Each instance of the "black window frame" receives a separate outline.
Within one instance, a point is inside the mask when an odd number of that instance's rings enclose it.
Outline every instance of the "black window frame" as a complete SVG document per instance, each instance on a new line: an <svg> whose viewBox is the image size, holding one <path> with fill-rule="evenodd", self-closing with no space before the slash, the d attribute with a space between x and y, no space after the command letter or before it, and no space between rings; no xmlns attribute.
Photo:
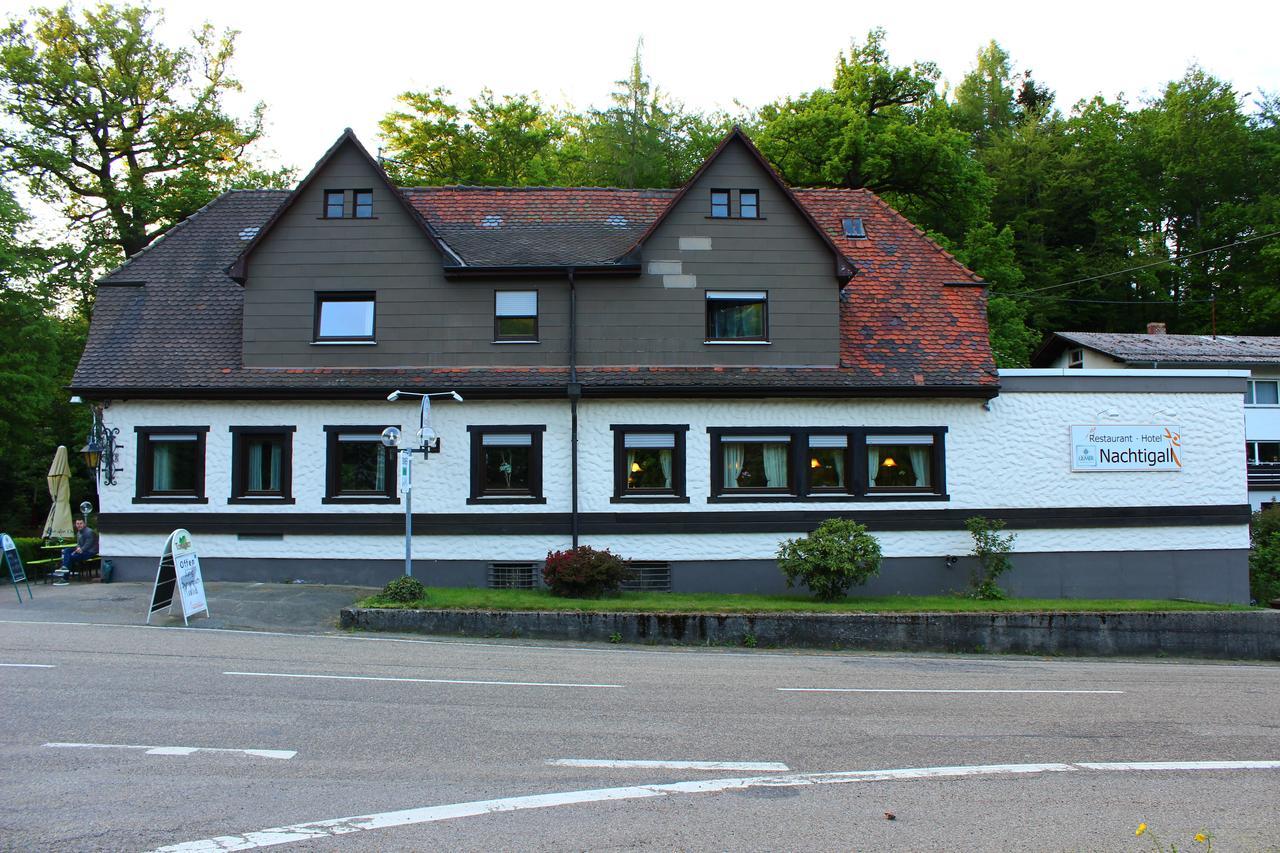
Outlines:
<svg viewBox="0 0 1280 853"><path fill-rule="evenodd" d="M720 219L727 219L732 218L732 191L727 188L711 188L709 192L709 218ZM723 208L725 213L721 214L716 213L717 207L721 207L715 201L717 194L723 194L725 198Z"/></svg>
<svg viewBox="0 0 1280 853"><path fill-rule="evenodd" d="M377 323L377 304L376 291L317 291L314 296L313 321L313 343L376 343ZM370 334L366 336L320 336L322 305L326 302L372 302L373 312Z"/></svg>
<svg viewBox="0 0 1280 853"><path fill-rule="evenodd" d="M136 439L135 492L133 503L170 503L207 504L206 485L206 459L207 437L210 428L206 425L180 425L176 426L135 426ZM191 490L156 492L149 486L153 481L152 436L159 434L192 434L195 439L196 450L194 472L195 488Z"/></svg>
<svg viewBox="0 0 1280 853"><path fill-rule="evenodd" d="M231 464L231 490L227 504L295 504L292 494L292 459L293 437L297 426L228 426L232 441ZM272 436L281 438L281 488L276 492L249 493L246 486L248 462L244 439L248 437L261 437Z"/></svg>
<svg viewBox="0 0 1280 853"><path fill-rule="evenodd" d="M762 218L760 214L760 194L758 189L743 189L738 192L739 200L739 218L746 219L758 219ZM743 202L743 198L748 195L752 196L754 200L753 206L755 211L753 215L748 216L744 211L745 206Z"/></svg>
<svg viewBox="0 0 1280 853"><path fill-rule="evenodd" d="M769 290L746 290L738 291L718 289L714 290L704 290L705 316L705 334L704 343L708 344L761 343L770 343L769 299ZM712 304L717 302L722 303L732 302L739 303L747 303L758 301L745 299L739 300L722 297L712 297L711 293L765 293L762 301L763 307L762 336L733 337L725 338L713 337Z"/></svg>
<svg viewBox="0 0 1280 853"><path fill-rule="evenodd" d="M467 505L486 504L546 504L546 499L543 490L543 435L546 429L546 425L468 425L467 429L470 436L470 494ZM488 434L526 434L530 434L529 488L527 493L487 492L484 488L484 472L483 437Z"/></svg>
<svg viewBox="0 0 1280 853"><path fill-rule="evenodd" d="M352 195L351 218L356 219L373 219L373 188L358 188L351 191ZM361 204L361 196L368 196L368 204ZM361 209L367 209L366 215L361 215Z"/></svg>
<svg viewBox="0 0 1280 853"><path fill-rule="evenodd" d="M347 213L347 194L346 190L341 190L325 189L323 195L322 219L343 219L348 218ZM341 215L335 216L331 215L332 200L335 196L340 200L342 211Z"/></svg>
<svg viewBox="0 0 1280 853"><path fill-rule="evenodd" d="M540 310L540 294L538 288L500 288L494 290L494 332L493 343L540 343L540 338L539 314ZM533 332L529 335L506 335L501 333L500 322L503 318L498 315L498 299L500 293L530 293L534 293L535 309L533 315L505 315L518 319L533 318Z"/></svg>
<svg viewBox="0 0 1280 853"><path fill-rule="evenodd" d="M881 427L874 426L838 427L736 426L732 427L706 427L709 438L709 503L800 502L950 501L946 486L945 446L946 426ZM724 437L785 434L790 437L789 481L787 489L737 490L723 487L724 460L722 444ZM888 489L870 486L867 468L867 439L869 435L931 436L933 440L931 460L932 486ZM846 489L841 492L829 487L812 487L809 482L809 437L817 435L840 435L846 437L845 456Z"/></svg>
<svg viewBox="0 0 1280 853"><path fill-rule="evenodd" d="M614 476L614 491L610 503L690 503L687 488L686 436L689 429L689 424L611 424L609 429L613 432ZM626 455L625 438L630 433L672 433L674 440L672 451L672 488L668 490L642 489L630 489L627 485Z"/></svg>
<svg viewBox="0 0 1280 853"><path fill-rule="evenodd" d="M325 425L323 429L326 435L325 476L325 495L322 499L322 504L399 504L398 485L398 451L394 448L382 447L380 440L381 433L390 426L401 428L397 423L377 425ZM336 462L336 454L341 435L378 435L379 444L386 456L386 476L383 491L341 491L338 482L339 471Z"/></svg>

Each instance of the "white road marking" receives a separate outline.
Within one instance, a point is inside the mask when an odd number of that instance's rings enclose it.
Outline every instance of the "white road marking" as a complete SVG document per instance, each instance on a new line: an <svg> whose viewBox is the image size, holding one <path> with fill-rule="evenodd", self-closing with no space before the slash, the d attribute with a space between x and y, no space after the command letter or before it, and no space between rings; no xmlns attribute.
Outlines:
<svg viewBox="0 0 1280 853"><path fill-rule="evenodd" d="M21 668L56 668L56 665L29 664L17 663L0 663L0 667Z"/></svg>
<svg viewBox="0 0 1280 853"><path fill-rule="evenodd" d="M775 689L780 692L825 693L878 693L963 694L1122 694L1126 691L1116 690L1030 689L902 689L880 688L791 688L784 687Z"/></svg>
<svg viewBox="0 0 1280 853"><path fill-rule="evenodd" d="M232 835L158 848L154 853L242 850L329 837L367 830L427 823L485 814L597 802L650 798L682 793L707 793L763 786L795 786L889 779L939 778L997 773L1031 773L1071 770L1066 764L1035 764L1031 765L997 765L982 767L927 768L735 778L576 791L497 799L427 807L341 818L267 829L240 835Z"/></svg>
<svg viewBox="0 0 1280 853"><path fill-rule="evenodd" d="M165 755L184 756L199 752L224 753L233 753L273 759L287 760L296 756L298 752L291 750L261 749L242 749L203 747L138 745L127 744L75 743L69 742L51 742L43 744L44 747L57 748L118 749L141 750L150 755Z"/></svg>
<svg viewBox="0 0 1280 853"><path fill-rule="evenodd" d="M1074 772L1082 769L1118 771L1134 769L1156 769L1156 765L1193 770L1248 769L1280 769L1280 761L1238 761L1230 762L1148 762L1101 764L1093 763L1051 763L912 768L733 778L575 791L449 804L317 821L183 843L159 848L151 853L193 853L250 849L337 836L361 831L436 822L486 814L598 802L651 798L679 794L710 793L759 787L786 787L880 781L898 781L1004 775L1022 775L1049 772Z"/></svg>
<svg viewBox="0 0 1280 853"><path fill-rule="evenodd" d="M1199 761L1177 762L1075 762L1076 766L1093 770L1132 771L1164 771L1177 770L1200 771L1223 770L1280 769L1280 761L1258 761Z"/></svg>
<svg viewBox="0 0 1280 853"><path fill-rule="evenodd" d="M550 759L546 763L552 766L598 768L637 769L722 770L756 772L786 772L790 769L786 764L777 762L690 761L638 760L580 759Z"/></svg>
<svg viewBox="0 0 1280 853"><path fill-rule="evenodd" d="M287 673L226 671L223 675L234 676L247 676L354 681L398 682L468 685L544 687L567 688L586 688L597 689L620 688L624 685L610 684L525 682L420 678L402 677L352 676L317 674L297 674Z"/></svg>

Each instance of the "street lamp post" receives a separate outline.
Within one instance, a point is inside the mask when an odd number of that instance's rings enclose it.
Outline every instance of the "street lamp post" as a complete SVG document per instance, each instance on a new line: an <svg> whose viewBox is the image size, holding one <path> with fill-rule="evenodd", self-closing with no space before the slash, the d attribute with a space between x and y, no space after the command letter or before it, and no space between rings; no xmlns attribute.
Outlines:
<svg viewBox="0 0 1280 853"><path fill-rule="evenodd" d="M412 454L421 451L425 462L428 453L439 451L440 443L430 423L430 398L447 396L459 402L464 400L457 392L443 392L428 394L395 390L386 399L393 402L404 396L421 398L419 428L411 438L403 435L400 429L393 427L386 428L381 435L381 443L388 449L397 448L400 467L399 475L400 491L404 498L405 510L405 576L412 577Z"/></svg>

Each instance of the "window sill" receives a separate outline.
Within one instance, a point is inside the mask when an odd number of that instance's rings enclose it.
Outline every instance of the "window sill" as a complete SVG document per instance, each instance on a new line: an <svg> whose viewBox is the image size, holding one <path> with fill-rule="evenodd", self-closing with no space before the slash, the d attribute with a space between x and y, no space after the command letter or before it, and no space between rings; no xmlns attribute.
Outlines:
<svg viewBox="0 0 1280 853"><path fill-rule="evenodd" d="M353 345L357 346L372 345L377 345L377 340L319 340L310 342L312 346L349 346Z"/></svg>
<svg viewBox="0 0 1280 853"><path fill-rule="evenodd" d="M765 340L704 340L704 345L771 345L771 341Z"/></svg>
<svg viewBox="0 0 1280 853"><path fill-rule="evenodd" d="M135 504L208 504L208 497L186 496L138 496L133 498L132 502Z"/></svg>
<svg viewBox="0 0 1280 853"><path fill-rule="evenodd" d="M767 502L816 503L820 502L859 503L890 502L896 501L917 502L925 501L946 502L950 500L949 495L932 493L928 494L914 493L891 494L877 493L862 495L842 495L820 494L796 496L792 495L763 494L754 496L734 495L717 495L708 497L707 503L763 503Z"/></svg>
<svg viewBox="0 0 1280 853"><path fill-rule="evenodd" d="M704 219L711 220L751 221L763 221L767 219L767 217L760 216L754 217L732 216L715 216L707 215Z"/></svg>
<svg viewBox="0 0 1280 853"><path fill-rule="evenodd" d="M531 504L546 504L545 497L482 497L476 497L468 498L466 502L469 505L508 505Z"/></svg>
<svg viewBox="0 0 1280 853"><path fill-rule="evenodd" d="M379 219L375 216L365 217L347 216L337 217L319 216L315 219L322 221L373 221Z"/></svg>
<svg viewBox="0 0 1280 853"><path fill-rule="evenodd" d="M494 340L490 343L497 345L522 344L540 344L541 340L527 340L505 339L497 339L499 340Z"/></svg>
<svg viewBox="0 0 1280 853"><path fill-rule="evenodd" d="M347 504L366 504L397 505L401 502L398 497L372 496L327 496L321 499L322 504L334 504L338 505Z"/></svg>
<svg viewBox="0 0 1280 853"><path fill-rule="evenodd" d="M610 503L619 504L649 504L672 503L690 503L690 498L686 496L660 495L647 496L641 495L615 495L610 499Z"/></svg>
<svg viewBox="0 0 1280 853"><path fill-rule="evenodd" d="M291 497L267 496L256 497L244 496L229 497L226 504L231 505L241 504L250 505L292 505L296 503L295 499Z"/></svg>

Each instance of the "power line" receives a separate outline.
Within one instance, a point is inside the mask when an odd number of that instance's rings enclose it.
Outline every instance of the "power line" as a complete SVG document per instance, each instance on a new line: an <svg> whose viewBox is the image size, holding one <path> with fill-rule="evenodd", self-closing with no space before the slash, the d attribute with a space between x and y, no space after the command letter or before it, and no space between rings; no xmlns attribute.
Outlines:
<svg viewBox="0 0 1280 853"><path fill-rule="evenodd" d="M1097 280L1108 277L1174 263L1205 254L1280 235L1279 230L1222 245L1174 257L1136 266L1104 273L1088 277L1011 294L1003 294L1011 298L1024 297L1029 295Z"/></svg>
<svg viewBox="0 0 1280 853"><path fill-rule="evenodd" d="M1112 304L1142 306L1166 306L1175 307L1180 305L1202 303L1208 304L1216 300L1212 298L1202 299L1184 299L1176 301L1124 300L1091 299L1077 298L1062 298L1051 295L1028 295L1023 297L1029 299L1053 300L1064 303ZM996 297L1002 295L997 293Z"/></svg>

